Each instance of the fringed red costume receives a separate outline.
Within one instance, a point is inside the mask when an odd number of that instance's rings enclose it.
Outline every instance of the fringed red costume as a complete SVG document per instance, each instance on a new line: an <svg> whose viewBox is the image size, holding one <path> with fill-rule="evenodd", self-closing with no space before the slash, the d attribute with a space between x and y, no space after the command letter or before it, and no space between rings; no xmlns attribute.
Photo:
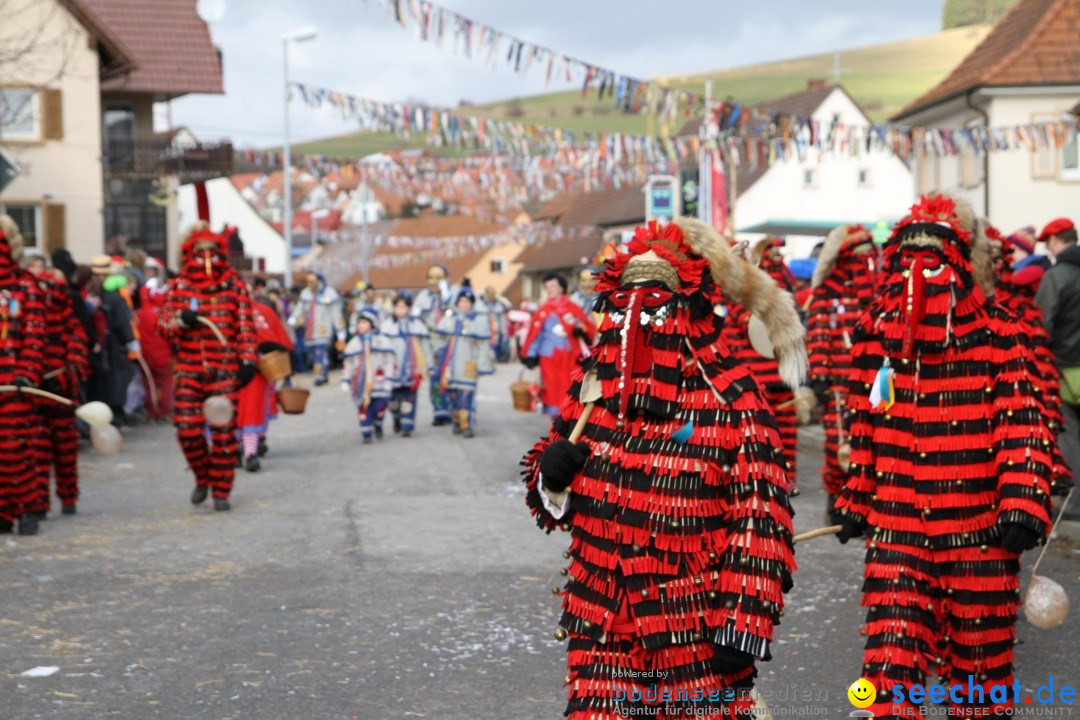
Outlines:
<svg viewBox="0 0 1080 720"><path fill-rule="evenodd" d="M1013 268L1013 246L992 225L986 225L986 231L994 261L995 277L994 302L1011 313L1020 324L1034 353L1035 375L1039 383L1039 394L1052 430L1059 432L1064 425L1059 384L1061 376L1049 344L1050 338L1043 322L1042 310L1034 299L1043 271L1042 267L1032 264L1017 272ZM1051 485L1053 494L1065 495L1073 484L1072 473L1061 452L1059 444L1055 442L1053 446L1054 467Z"/></svg>
<svg viewBox="0 0 1080 720"><path fill-rule="evenodd" d="M4 233L0 230L0 385L39 386L43 362L41 350L44 343L44 306L40 290L32 276L21 270L12 258L12 247ZM38 467L33 445L41 424L30 396L14 392L0 393L0 532L11 532L13 520L22 516L26 527L20 526L20 532L36 532L36 519L31 515L37 496ZM21 239L17 236L16 243L21 246Z"/></svg>
<svg viewBox="0 0 1080 720"><path fill-rule="evenodd" d="M876 273L880 266L880 256L869 232L860 225L836 227L826 239L811 280L812 295L809 300L807 342L810 364L810 381L823 410L824 446L823 485L831 500L847 480L846 459L838 454L842 445L846 447L846 435L843 429L843 419L851 367L852 338L860 315L869 307L874 295Z"/></svg>
<svg viewBox="0 0 1080 720"><path fill-rule="evenodd" d="M797 411L795 405L793 389L781 377L776 359L765 357L758 352L751 343L749 332L751 313L744 307L725 298L724 305L728 318L722 331L722 336L731 354L750 369L752 375L763 390L779 429L784 450L784 455L793 488L795 481L797 446ZM751 262L759 267L785 292L794 293L794 280L780 253L780 249L785 244L782 238L765 238L756 245L751 253Z"/></svg>
<svg viewBox="0 0 1080 720"><path fill-rule="evenodd" d="M722 320L713 310L721 286L735 298L754 307L773 306L774 340L797 377L805 361L801 328L791 302L759 271L736 257L712 228L693 219L676 224L639 228L627 251L609 260L596 288L603 316L593 354L578 370L548 435L524 459L527 503L541 528L550 531L560 526L572 534L558 639L568 638L569 718L616 718L648 706L667 717L683 717L703 708L746 713L757 659L766 659L794 568L788 486L779 434L764 397L749 369L730 356L719 341ZM576 446L566 440L587 407L591 413ZM559 470L564 458L578 458Z"/></svg>
<svg viewBox="0 0 1080 720"><path fill-rule="evenodd" d="M223 395L235 404L237 392L254 377L257 357L251 302L247 287L227 262L228 240L227 235L216 235L200 224L182 245L182 268L179 276L170 282L159 323L162 334L174 344L176 380L174 422L177 427L179 443L196 480L195 502L201 488L210 488L215 500L227 498L232 488L238 449L235 417L224 426L208 426L203 415L203 403L210 396ZM201 319L211 321L223 335L224 342Z"/></svg>
<svg viewBox="0 0 1080 720"><path fill-rule="evenodd" d="M892 714L892 686L925 684L928 672L935 671L948 682L985 688L985 705L990 707L989 685L1011 683L1015 616L1019 600L1019 554L1044 538L1047 531L1053 435L1045 420L1030 370L1032 359L1015 324L1003 321L976 282L974 268L985 262L972 251L973 218L969 208L941 195L922 199L896 227L884 251L881 289L855 333L849 409L852 415L850 479L838 496L835 515L843 524L840 541L868 532L863 603L868 609L863 673L879 690L878 702L870 708L878 717ZM975 710L960 706L950 710L968 718ZM918 713L909 703L901 711Z"/></svg>
<svg viewBox="0 0 1080 720"><path fill-rule="evenodd" d="M43 389L77 402L79 398L80 384L89 378L88 340L82 324L75 315L64 276L47 272L36 278L43 295L45 314L45 340L43 348ZM44 442L39 450L39 496L33 509L46 513L50 507L50 475L55 477L56 492L65 514L73 513L79 496L77 463L78 437L74 407L39 397L36 401L42 418Z"/></svg>

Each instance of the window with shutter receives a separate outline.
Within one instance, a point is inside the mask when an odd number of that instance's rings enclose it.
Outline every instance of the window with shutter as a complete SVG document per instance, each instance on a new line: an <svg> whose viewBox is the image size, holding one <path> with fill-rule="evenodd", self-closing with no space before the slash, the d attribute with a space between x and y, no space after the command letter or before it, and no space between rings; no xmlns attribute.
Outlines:
<svg viewBox="0 0 1080 720"><path fill-rule="evenodd" d="M60 204L49 204L45 206L46 211L45 242L44 250L49 256L54 250L66 247L66 215L65 206Z"/></svg>
<svg viewBox="0 0 1080 720"><path fill-rule="evenodd" d="M58 89L47 89L42 92L43 120L43 137L47 140L62 140L64 135L62 92Z"/></svg>

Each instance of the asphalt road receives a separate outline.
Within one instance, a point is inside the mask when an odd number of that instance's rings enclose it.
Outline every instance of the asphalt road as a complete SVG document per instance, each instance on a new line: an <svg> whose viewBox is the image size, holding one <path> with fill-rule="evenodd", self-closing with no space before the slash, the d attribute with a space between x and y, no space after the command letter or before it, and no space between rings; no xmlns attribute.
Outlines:
<svg viewBox="0 0 1080 720"><path fill-rule="evenodd" d="M88 449L82 456L83 496L77 517L50 517L39 537L0 537L0 719L46 718L380 719L399 718L552 720L563 716L564 645L553 639L559 603L549 590L560 583L566 536L546 536L536 528L524 507L517 460L547 426L542 417L512 412L508 387L518 371L505 367L481 384L479 437L467 441L431 426L429 408L421 406L419 431L411 440L392 436L370 446L361 446L350 401L333 385L314 391L306 416L283 418L273 425L263 472L239 473L230 514L188 503L192 481L168 425L126 430L124 452L108 458ZM846 715L852 708L844 695L861 666L859 591L862 549L824 537L799 547L795 590L789 595L772 662L760 665L759 688L777 718ZM1026 692L1048 682L1078 684L1077 623L1073 617L1057 631L1040 631L1021 619L1017 668ZM820 428L807 428L800 436L797 531L821 525L824 503L816 476L820 461ZM1059 544L1051 548L1041 570L1080 598L1080 564L1075 549ZM21 675L38 666L60 668L46 678Z"/></svg>

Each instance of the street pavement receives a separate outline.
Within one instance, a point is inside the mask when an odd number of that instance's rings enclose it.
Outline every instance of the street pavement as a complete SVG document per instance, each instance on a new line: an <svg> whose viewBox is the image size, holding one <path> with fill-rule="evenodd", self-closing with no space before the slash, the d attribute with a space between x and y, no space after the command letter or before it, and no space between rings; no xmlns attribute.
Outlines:
<svg viewBox="0 0 1080 720"><path fill-rule="evenodd" d="M367 720L393 718L552 720L563 716L565 645L552 639L560 611L551 589L560 584L568 535L539 532L524 506L517 461L547 427L541 416L513 412L508 388L518 369L505 366L480 384L478 437L466 441L430 424L430 406L422 404L417 435L361 445L350 400L334 384L314 390L306 416L284 416L272 426L263 471L239 473L229 514L189 505L192 482L169 425L126 429L123 453L106 457L88 448L81 457L83 497L76 517L51 516L38 537L2 536L0 545L0 720L40 718L162 718ZM861 546L825 537L798 546L799 568L770 662L760 664L759 689L776 718L846 715L852 708L844 694L861 667ZM1057 687L1080 681L1075 655L1078 623L1072 618L1052 632L1019 621L1018 670L1025 693L1053 678ZM800 533L823 524L824 498L820 490L820 427L800 432L796 528ZM1080 565L1076 548L1059 542L1048 551L1040 572L1060 582L1074 599L1080 597ZM60 668L46 678L21 675L37 666Z"/></svg>

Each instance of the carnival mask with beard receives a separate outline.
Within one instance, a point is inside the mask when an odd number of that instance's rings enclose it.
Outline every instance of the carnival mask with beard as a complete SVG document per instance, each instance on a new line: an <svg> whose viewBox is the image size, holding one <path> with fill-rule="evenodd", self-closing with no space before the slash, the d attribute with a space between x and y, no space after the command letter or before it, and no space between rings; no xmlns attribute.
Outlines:
<svg viewBox="0 0 1080 720"><path fill-rule="evenodd" d="M224 236L213 233L206 228L193 233L183 247L184 260L182 273L190 279L199 280L219 280L229 269L228 261L223 251L225 244Z"/></svg>

